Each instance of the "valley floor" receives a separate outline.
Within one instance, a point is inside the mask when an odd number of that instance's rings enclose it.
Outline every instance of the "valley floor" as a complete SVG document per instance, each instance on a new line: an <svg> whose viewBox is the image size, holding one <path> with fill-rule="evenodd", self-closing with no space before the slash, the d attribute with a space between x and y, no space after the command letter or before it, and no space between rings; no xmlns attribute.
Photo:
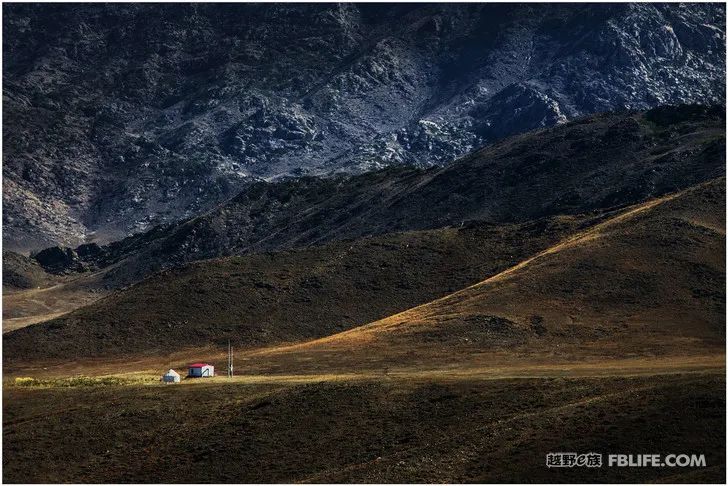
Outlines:
<svg viewBox="0 0 728 486"><path fill-rule="evenodd" d="M250 376L184 382L180 385L162 385L143 374L129 374L113 384L69 386L63 379L25 388L7 381L3 389L3 481L8 482L605 482L723 482L725 478L725 358L718 356L698 360L607 363L603 366L526 367L519 369L400 372L374 376L370 373ZM563 452L615 454L706 454L706 467L690 468L614 467L565 469L545 467L547 452Z"/></svg>
<svg viewBox="0 0 728 486"><path fill-rule="evenodd" d="M183 373L189 361L202 358L224 371L225 353L212 348L192 349L170 355L128 356L124 359L83 360L72 363L48 361L6 368L3 395L3 481L8 482L662 482L722 482L725 478L725 356L719 346L700 353L672 345L672 354L607 358L604 342L555 351L530 345L478 354L454 347L447 356L425 346L415 348L417 359L392 349L386 354L323 351L309 345L272 347L237 351L235 378L185 379L179 385L161 385L159 375L170 366ZM706 467L684 468L623 467L581 468L546 468L547 452L596 452L605 454L706 454Z"/></svg>

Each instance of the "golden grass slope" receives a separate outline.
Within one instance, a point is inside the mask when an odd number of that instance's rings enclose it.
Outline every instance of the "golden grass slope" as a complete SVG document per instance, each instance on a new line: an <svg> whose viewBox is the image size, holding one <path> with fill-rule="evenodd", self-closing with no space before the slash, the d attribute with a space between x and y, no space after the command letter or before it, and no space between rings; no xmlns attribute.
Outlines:
<svg viewBox="0 0 728 486"><path fill-rule="evenodd" d="M533 353L540 349L553 355L575 356L595 353L601 356L624 357L642 355L684 354L723 349L725 338L725 178L719 179L629 208L620 214L585 231L574 235L510 268L468 288L429 303L355 329L311 342L280 349L271 353L346 350L371 354L377 349L397 350L407 348L420 354L437 349L453 353L458 349L496 353L505 350Z"/></svg>

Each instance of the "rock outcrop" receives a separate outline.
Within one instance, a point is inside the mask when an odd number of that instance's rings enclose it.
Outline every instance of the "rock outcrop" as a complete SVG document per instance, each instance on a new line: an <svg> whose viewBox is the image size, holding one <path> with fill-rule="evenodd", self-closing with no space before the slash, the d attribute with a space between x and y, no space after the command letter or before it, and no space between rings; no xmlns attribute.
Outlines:
<svg viewBox="0 0 728 486"><path fill-rule="evenodd" d="M408 163L420 167L445 164L457 157L507 135L560 123L589 113L692 102L725 103L725 6L716 4L514 5L474 4L318 5L81 5L19 4L5 6L4 22L4 241L7 248L25 250L94 241L106 242L195 215L237 194L255 179L357 172Z"/></svg>

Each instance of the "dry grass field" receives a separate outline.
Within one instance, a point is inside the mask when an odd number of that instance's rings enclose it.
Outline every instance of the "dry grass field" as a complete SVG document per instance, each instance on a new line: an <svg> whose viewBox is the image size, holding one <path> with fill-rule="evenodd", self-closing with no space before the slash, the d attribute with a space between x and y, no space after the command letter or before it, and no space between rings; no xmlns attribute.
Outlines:
<svg viewBox="0 0 728 486"><path fill-rule="evenodd" d="M307 382L225 383L222 378L210 382L172 386L136 384L63 387L4 387L3 478L6 482L535 482L722 482L725 477L725 382L722 369L711 371L640 376L507 378L407 376L349 379L312 378ZM670 453L675 451L706 454L706 468L654 468L548 469L544 457L550 450L613 453Z"/></svg>

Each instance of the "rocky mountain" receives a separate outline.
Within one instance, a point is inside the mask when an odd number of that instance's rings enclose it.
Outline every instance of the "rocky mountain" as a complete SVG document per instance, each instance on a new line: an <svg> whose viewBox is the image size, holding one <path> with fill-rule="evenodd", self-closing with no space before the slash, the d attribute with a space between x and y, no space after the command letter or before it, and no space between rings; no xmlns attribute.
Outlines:
<svg viewBox="0 0 728 486"><path fill-rule="evenodd" d="M33 256L49 272L60 274L106 269L98 284L111 289L133 283L158 270L190 262L224 256L307 247L345 239L361 238L396 232L499 223L516 223L557 215L571 215L622 207L725 175L725 111L723 107L682 106L657 108L648 111L597 115L554 127L504 139L440 168L390 168L352 176L341 175L327 178L305 177L253 184L234 198L201 215L106 245L85 244L75 248L51 247Z"/></svg>
<svg viewBox="0 0 728 486"><path fill-rule="evenodd" d="M7 4L3 16L4 243L7 248L20 250L112 240L199 214L242 192L268 190L260 178L361 172L393 165L437 166L508 135L560 123L591 113L625 108L640 109L667 103L725 103L725 7L719 4L511 5L396 4L236 5L192 4L179 5ZM338 179L326 182L305 181L303 185L336 187Z"/></svg>

